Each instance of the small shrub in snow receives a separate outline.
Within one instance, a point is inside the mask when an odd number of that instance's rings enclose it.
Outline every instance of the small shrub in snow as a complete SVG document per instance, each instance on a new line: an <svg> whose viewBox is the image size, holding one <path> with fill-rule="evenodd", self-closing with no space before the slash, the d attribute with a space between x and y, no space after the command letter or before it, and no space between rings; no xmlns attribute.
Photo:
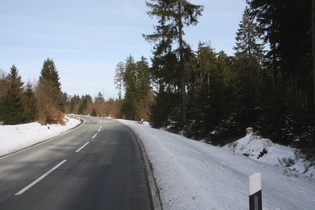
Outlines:
<svg viewBox="0 0 315 210"><path fill-rule="evenodd" d="M279 164L283 167L285 168L293 166L295 164L295 160L292 158L278 158Z"/></svg>
<svg viewBox="0 0 315 210"><path fill-rule="evenodd" d="M269 152L264 148L258 156L257 159L261 158L262 157Z"/></svg>

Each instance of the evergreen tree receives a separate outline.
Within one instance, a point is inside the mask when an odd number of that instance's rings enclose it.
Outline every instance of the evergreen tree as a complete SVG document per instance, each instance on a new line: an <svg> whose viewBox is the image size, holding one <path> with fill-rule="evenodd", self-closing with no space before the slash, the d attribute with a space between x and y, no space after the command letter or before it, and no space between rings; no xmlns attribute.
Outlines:
<svg viewBox="0 0 315 210"><path fill-rule="evenodd" d="M175 118L172 114L177 106L178 108L181 100L177 100L179 94L178 91L178 66L178 61L175 52L170 52L162 56L157 56L156 54L152 60L152 64L151 71L152 82L158 91L155 95L153 103L151 104L150 113L150 123L155 127L165 127L169 126L171 122L175 122Z"/></svg>
<svg viewBox="0 0 315 210"><path fill-rule="evenodd" d="M89 106L89 105L93 103L92 98L91 96L87 94L88 95L82 96L78 109L78 114L84 114L82 115L89 114L92 112L89 110L87 110Z"/></svg>
<svg viewBox="0 0 315 210"><path fill-rule="evenodd" d="M91 114L91 116L95 116L96 118L97 115L97 113L94 107Z"/></svg>
<svg viewBox="0 0 315 210"><path fill-rule="evenodd" d="M121 100L122 94L123 82L124 68L124 64L123 62L119 62L117 65L116 70L115 68L115 73L114 82L116 85L116 89L118 89L118 92L119 100Z"/></svg>
<svg viewBox="0 0 315 210"><path fill-rule="evenodd" d="M23 82L21 80L21 76L18 75L18 71L14 64L10 69L10 72L7 77L6 87L6 91L4 95L1 97L0 102L0 120L4 121L4 124L10 124L10 125L14 124L23 123L24 122L23 109L21 99Z"/></svg>
<svg viewBox="0 0 315 210"><path fill-rule="evenodd" d="M310 76L311 72L311 41L311 35L310 31L311 25L311 0L291 0L281 1L259 0L247 0L254 15L256 16L259 26L264 33L265 41L270 43L270 50L268 54L273 67L274 97L280 99L274 102L282 105L278 109L279 112L286 112L283 114L295 114L300 115L302 112L310 114L313 109L312 101L313 95L310 90L313 89L313 82Z"/></svg>
<svg viewBox="0 0 315 210"><path fill-rule="evenodd" d="M269 133L270 137L279 141L279 143L288 144L295 142L295 139L299 139L299 144L303 144L311 139L308 135L301 135L301 131L308 130L307 127L314 127L314 118L313 105L314 97L312 92L313 86L313 82L311 77L312 65L311 63L312 39L310 31L312 23L312 19L311 0L293 0L281 1L259 0L247 0L253 13L257 19L260 28L264 33L265 41L269 43L270 49L268 53L270 62L273 70L273 86L272 115L268 117L269 121L268 124L277 129ZM287 128L292 128L288 132Z"/></svg>
<svg viewBox="0 0 315 210"><path fill-rule="evenodd" d="M100 92L99 92L97 97L96 97L94 101L96 102L94 103L100 103L98 104L102 103L105 103L105 100L102 93Z"/></svg>
<svg viewBox="0 0 315 210"><path fill-rule="evenodd" d="M7 83L6 77L6 73L0 69L0 99L3 95L4 97L4 95L6 91L6 81Z"/></svg>
<svg viewBox="0 0 315 210"><path fill-rule="evenodd" d="M72 98L71 96L70 103L70 109L69 107L70 113L78 113L77 110L78 112L77 108L79 107L77 107L80 102L81 99L79 98L81 97L75 94Z"/></svg>
<svg viewBox="0 0 315 210"><path fill-rule="evenodd" d="M47 103L49 103L61 111L63 111L63 94L61 90L61 85L59 75L54 63L54 61L48 58L48 59L44 61L43 67L41 71L39 80L38 84L38 88L45 90L46 94L50 96L47 99L46 97Z"/></svg>
<svg viewBox="0 0 315 210"><path fill-rule="evenodd" d="M124 83L125 89L125 95L124 100L122 106L122 111L126 118L126 119L135 120L136 116L137 104L137 87L136 68L136 64L133 57L129 56L126 60L125 65Z"/></svg>
<svg viewBox="0 0 315 210"><path fill-rule="evenodd" d="M142 56L140 61L136 62L137 78L137 114L136 118L140 120L141 119L148 119L148 117L149 107L152 100L149 97L149 92L151 91L150 82L150 78L149 65L146 59Z"/></svg>
<svg viewBox="0 0 315 210"><path fill-rule="evenodd" d="M23 98L24 116L25 122L33 122L36 118L36 102L35 95L33 89L33 88L30 82L28 82L26 86L26 89L23 94Z"/></svg>
<svg viewBox="0 0 315 210"><path fill-rule="evenodd" d="M62 124L64 123L63 118L64 105L63 94L61 90L61 85L59 75L54 63L52 59L48 59L44 61L44 63L40 75L36 90L37 103L39 114L39 121L43 124L50 123L50 124L54 123L58 123Z"/></svg>
<svg viewBox="0 0 315 210"><path fill-rule="evenodd" d="M155 47L155 55L159 55L168 54L172 50L172 46L176 41L178 44L178 49L175 51L178 52L179 62L179 71L178 78L180 78L181 102L182 121L182 125L185 126L187 120L186 113L186 91L185 87L186 81L186 73L184 67L184 49L186 44L183 39L184 32L183 30L183 26L196 25L198 22L197 18L202 15L201 14L204 8L200 5L196 5L192 4L185 0L151 0L156 3L152 3L146 2L147 7L151 10L147 12L150 17L157 17L159 25L155 26L155 32L150 35L144 35L147 41L159 42Z"/></svg>
<svg viewBox="0 0 315 210"><path fill-rule="evenodd" d="M171 120L175 119L173 115L175 110L179 100L179 96L177 93L173 93L169 88L167 90L163 85L159 87L159 91L157 92L153 102L150 107L150 125L155 128L162 128L160 127L166 128L170 126L171 125L172 126L171 130L173 127Z"/></svg>
<svg viewBox="0 0 315 210"><path fill-rule="evenodd" d="M256 23L254 16L250 12L249 8L246 6L243 16L241 23L240 23L236 38L235 57L237 62L235 68L237 74L237 78L238 83L237 87L237 94L240 98L239 99L241 107L250 107L251 110L257 107L259 102L261 103L263 101L257 101L259 98L259 92L261 91L262 73L262 69L261 67L263 63L264 53L264 45L261 39L261 34Z"/></svg>

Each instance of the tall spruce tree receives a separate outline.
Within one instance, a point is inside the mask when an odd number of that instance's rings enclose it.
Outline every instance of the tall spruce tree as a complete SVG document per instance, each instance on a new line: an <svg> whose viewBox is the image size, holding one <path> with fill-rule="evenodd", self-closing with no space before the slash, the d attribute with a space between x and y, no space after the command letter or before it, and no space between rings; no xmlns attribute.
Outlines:
<svg viewBox="0 0 315 210"><path fill-rule="evenodd" d="M277 126L277 130L273 131L271 138L279 140L279 143L288 144L295 142L295 139L299 139L299 143L303 144L311 139L308 135L301 134L301 131L306 131L308 126L314 127L314 116L313 107L314 95L312 91L313 87L312 72L312 43L312 35L311 31L312 19L312 0L291 0L281 1L259 0L247 0L252 13L256 17L259 27L263 31L265 40L270 45L269 56L269 61L272 65L273 69L273 98L272 107L275 107L274 116L269 124L273 124Z"/></svg>
<svg viewBox="0 0 315 210"><path fill-rule="evenodd" d="M137 71L137 119L143 119L147 120L148 118L149 107L151 102L151 99L149 98L149 94L151 90L150 83L150 78L151 78L149 69L149 65L146 59L142 56L140 61L136 61Z"/></svg>
<svg viewBox="0 0 315 210"><path fill-rule="evenodd" d="M239 89L238 95L243 99L242 106L249 106L252 102L251 108L256 108L254 107L258 105L255 101L259 96L258 92L261 91L260 89L262 70L261 65L262 67L264 56L264 45L261 38L262 34L261 34L257 25L254 17L250 12L249 8L246 7L243 14L243 17L240 24L239 23L239 28L236 34L236 47L234 47L236 60L238 61L235 69L238 75L237 80L239 83L238 87Z"/></svg>
<svg viewBox="0 0 315 210"><path fill-rule="evenodd" d="M311 72L311 32L310 34L312 13L311 6L311 0L291 0L281 1L259 0L247 0L253 13L257 19L259 26L264 33L265 41L270 44L270 49L269 53L273 68L274 88L275 97L280 99L277 103L283 105L278 109L285 111L285 114L300 114L307 111L308 115L313 108L312 103L313 94L310 91L313 85L313 82L310 76Z"/></svg>
<svg viewBox="0 0 315 210"><path fill-rule="evenodd" d="M183 39L184 31L184 26L195 25L198 23L198 18L201 14L203 10L203 6L197 5L192 4L185 0L151 0L152 3L146 2L146 6L151 10L146 13L151 17L157 17L159 25L155 26L155 32L150 35L144 35L145 39L150 42L158 42L155 47L155 55L157 56L167 54L172 50L172 46L174 43L178 43L178 47L175 51L178 53L179 65L179 74L178 76L180 79L181 103L182 125L185 126L187 120L186 111L186 74L184 66L184 49L186 44Z"/></svg>
<svg viewBox="0 0 315 210"><path fill-rule="evenodd" d="M137 102L137 83L136 72L137 72L136 68L136 64L133 57L129 56L126 60L125 65L125 70L124 77L125 95L124 100L122 106L122 111L126 118L126 119L135 120L136 116Z"/></svg>
<svg viewBox="0 0 315 210"><path fill-rule="evenodd" d="M21 76L18 75L18 71L15 65L14 65L10 68L10 72L8 75L6 79L7 80L6 85L6 91L4 95L0 98L0 120L5 122L3 123L5 124L14 124L23 123L24 121L23 108L21 100L23 82L21 80Z"/></svg>
<svg viewBox="0 0 315 210"><path fill-rule="evenodd" d="M63 94L61 90L61 85L59 76L53 60L48 58L48 59L44 61L43 65L37 85L36 92L37 100L37 104L39 112L39 121L42 123L63 123L63 117L64 105Z"/></svg>

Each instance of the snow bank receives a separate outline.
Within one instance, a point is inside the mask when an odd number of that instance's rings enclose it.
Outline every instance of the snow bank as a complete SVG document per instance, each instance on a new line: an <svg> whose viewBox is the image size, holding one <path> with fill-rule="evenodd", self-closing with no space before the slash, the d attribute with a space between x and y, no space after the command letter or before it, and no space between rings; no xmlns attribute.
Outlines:
<svg viewBox="0 0 315 210"><path fill-rule="evenodd" d="M290 176L302 176L315 177L315 166L310 163L311 162L304 160L300 153L298 149L293 148L273 143L270 139L261 138L260 136L257 136L251 133L245 136L245 137L225 146L224 148L231 150L233 153L242 155L247 156L257 161L267 164L275 166L280 166L284 168L284 173Z"/></svg>
<svg viewBox="0 0 315 210"><path fill-rule="evenodd" d="M45 126L38 123L32 123L17 125L0 125L0 157L30 146L46 140L59 135L63 132L72 128L80 124L80 120L75 119L66 117L66 121L67 121L65 126L59 125L60 124L49 125L49 129L45 124Z"/></svg>
<svg viewBox="0 0 315 210"><path fill-rule="evenodd" d="M145 147L148 156L153 168L153 171L161 197L161 201L165 210L200 209L248 209L249 176L256 172L262 174L263 202L264 209L284 209L288 210L305 209L314 209L315 203L315 182L299 177L289 177L283 174L283 170L279 167L266 164L238 154L227 149L213 146L201 142L190 140L182 136L151 128L147 123L143 125L130 121L120 120L124 123L129 126L142 141ZM274 145L270 142L266 141L262 143L269 146Z"/></svg>
<svg viewBox="0 0 315 210"><path fill-rule="evenodd" d="M237 144L224 148L217 147L197 141L190 140L182 136L151 128L148 123L140 124L133 121L120 120L129 126L142 141L145 147L147 154L152 165L154 174L160 194L164 210L201 209L248 209L248 196L249 192L248 177L254 173L262 173L262 185L263 205L264 209L273 209L294 210L299 209L310 210L315 208L315 181L299 176L288 176L280 166L274 166L275 160L291 157L296 153L294 149L277 145L266 139L259 139L251 134L239 140ZM20 149L53 137L79 124L79 120L69 119L67 126L55 125L50 125L50 135L47 127L36 123L12 126L0 126L0 156ZM269 152L257 159L264 149ZM247 158L243 153L249 154Z"/></svg>

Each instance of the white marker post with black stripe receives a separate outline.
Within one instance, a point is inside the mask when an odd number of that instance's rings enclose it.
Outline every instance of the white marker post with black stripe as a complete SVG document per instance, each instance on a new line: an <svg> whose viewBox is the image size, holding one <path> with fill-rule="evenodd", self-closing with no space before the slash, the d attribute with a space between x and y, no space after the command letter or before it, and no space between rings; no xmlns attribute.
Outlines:
<svg viewBox="0 0 315 210"><path fill-rule="evenodd" d="M251 175L249 178L249 204L250 210L262 210L262 199L261 180L261 174L259 173L258 173Z"/></svg>

